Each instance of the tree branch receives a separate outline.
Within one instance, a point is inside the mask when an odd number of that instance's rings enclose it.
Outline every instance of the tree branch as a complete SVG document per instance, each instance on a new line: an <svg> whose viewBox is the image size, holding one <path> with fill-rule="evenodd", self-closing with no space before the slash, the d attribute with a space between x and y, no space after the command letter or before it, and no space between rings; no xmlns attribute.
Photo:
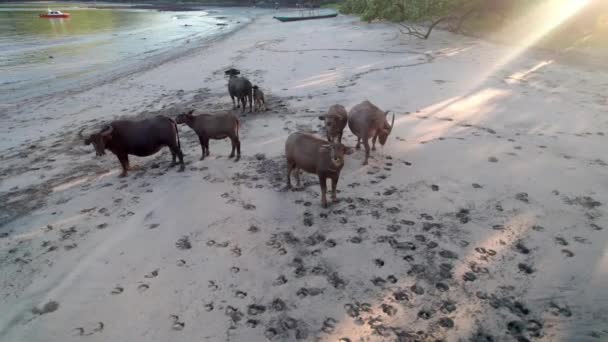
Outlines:
<svg viewBox="0 0 608 342"><path fill-rule="evenodd" d="M440 23L449 20L458 19L453 16L444 16L432 22L425 33L421 32L417 29L411 25L405 24L400 22L399 25L408 31L400 30L403 34L411 35L417 38L427 40L428 39L433 29Z"/></svg>

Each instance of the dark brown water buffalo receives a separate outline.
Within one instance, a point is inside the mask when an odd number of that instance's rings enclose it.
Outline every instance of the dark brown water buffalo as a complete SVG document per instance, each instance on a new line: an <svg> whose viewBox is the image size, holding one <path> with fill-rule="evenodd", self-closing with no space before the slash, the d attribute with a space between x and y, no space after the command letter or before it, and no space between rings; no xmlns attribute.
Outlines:
<svg viewBox="0 0 608 342"><path fill-rule="evenodd" d="M299 173L300 169L310 173L317 174L320 182L322 197L322 203L323 207L327 207L327 202L326 198L327 186L326 181L329 177L332 182L332 200L336 202L336 188L341 170L344 164L344 156L353 153L352 149L344 146L340 143L335 143L329 142L306 133L296 132L290 135L286 141L285 146L285 151L287 162L287 187L291 189L291 174L295 169L295 175L298 187L301 187Z"/></svg>
<svg viewBox="0 0 608 342"><path fill-rule="evenodd" d="M327 113L319 117L319 119L325 121L325 126L327 138L328 141L334 141L335 138L338 138L338 142L341 143L343 132L348 120L347 113L346 109L342 106L337 104L330 107Z"/></svg>
<svg viewBox="0 0 608 342"><path fill-rule="evenodd" d="M249 112L252 112L253 101L252 98L252 86L251 82L247 79L243 77L238 76L240 73L240 71L236 69L232 68L225 71L225 75L229 76L228 86L228 90L233 103L233 109L239 108L242 104L242 112L246 111L247 99L249 102Z"/></svg>
<svg viewBox="0 0 608 342"><path fill-rule="evenodd" d="M123 170L120 176L125 177L130 168L128 155L133 155L141 157L149 156L155 154L164 146L168 146L172 154L172 160L171 167L176 165L176 158L178 158L181 165L180 171L184 170L183 154L181 149L177 126L174 120L164 116L158 116L140 121L124 120L113 121L99 132L90 135L85 141L86 145L93 144L97 155L101 156L105 155L106 148L116 155L120 162Z"/></svg>
<svg viewBox="0 0 608 342"><path fill-rule="evenodd" d="M362 140L365 148L365 159L362 165L367 165L370 151L368 139L372 137L372 150L375 150L375 143L377 138L383 147L386 142L388 137L392 130L394 123L394 114L390 125L387 120L388 111L384 112L367 100L351 108L348 118L348 125L353 134L357 137L357 143L356 148L360 149L360 143Z"/></svg>
<svg viewBox="0 0 608 342"><path fill-rule="evenodd" d="M232 150L229 158L234 157L236 148L237 156L235 161L239 160L241 155L239 134L240 122L232 113L222 113L213 115L207 114L193 115L194 110L190 110L183 114L179 114L176 118L176 123L188 125L198 135L202 150L202 160L209 155L209 139L220 140L218 139L230 138L232 145Z"/></svg>

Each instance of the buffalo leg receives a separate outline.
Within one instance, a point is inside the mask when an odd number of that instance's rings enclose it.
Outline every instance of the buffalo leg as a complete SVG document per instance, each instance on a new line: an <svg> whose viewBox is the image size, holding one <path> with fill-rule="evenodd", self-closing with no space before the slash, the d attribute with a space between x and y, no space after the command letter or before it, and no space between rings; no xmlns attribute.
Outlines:
<svg viewBox="0 0 608 342"><path fill-rule="evenodd" d="M341 145L342 141L343 132L340 132L339 135L339 141L338 141Z"/></svg>
<svg viewBox="0 0 608 342"><path fill-rule="evenodd" d="M339 177L339 175L336 175L331 178L332 183L332 201L335 202L337 201L337 185Z"/></svg>
<svg viewBox="0 0 608 342"><path fill-rule="evenodd" d="M170 145L169 147L171 151L172 155L172 160L171 167L177 165L176 158L179 158L180 167L179 171L184 171L185 167L183 159L183 154L180 148L176 145Z"/></svg>
<svg viewBox="0 0 608 342"><path fill-rule="evenodd" d="M241 97L240 101L242 105L242 109L241 107L243 114L246 110L247 104L247 99L244 95L243 97Z"/></svg>
<svg viewBox="0 0 608 342"><path fill-rule="evenodd" d="M237 158L236 156L235 162L240 160L241 154L241 148L240 140L238 136L236 136L234 141L236 148L237 154Z"/></svg>
<svg viewBox="0 0 608 342"><path fill-rule="evenodd" d="M325 208L327 208L327 204L326 195L327 190L326 177L324 176L319 175L319 180L321 188L322 202L322 206Z"/></svg>
<svg viewBox="0 0 608 342"><path fill-rule="evenodd" d="M357 139L357 143L355 148L358 150L359 148L360 150L360 142L361 140L358 136Z"/></svg>
<svg viewBox="0 0 608 342"><path fill-rule="evenodd" d="M239 108L238 107L235 101L235 97L231 94L230 96L232 100L233 105L233 109Z"/></svg>
<svg viewBox="0 0 608 342"><path fill-rule="evenodd" d="M300 169L296 167L295 169L295 173L296 185L299 190L302 186L300 177L301 171Z"/></svg>
<svg viewBox="0 0 608 342"><path fill-rule="evenodd" d="M375 135L372 139L372 149L370 150L375 151L376 149L376 147L375 146L378 135Z"/></svg>
<svg viewBox="0 0 608 342"><path fill-rule="evenodd" d="M234 137L230 137L231 143L231 148L232 146L231 153L229 156L229 158L233 158L235 154L235 139Z"/></svg>
<svg viewBox="0 0 608 342"><path fill-rule="evenodd" d="M368 164L368 160L370 152L370 148L368 138L364 138L363 140L363 144L365 149L365 158L363 164L363 165L367 165Z"/></svg>
<svg viewBox="0 0 608 342"><path fill-rule="evenodd" d="M117 155L117 156L122 167L122 173L118 176L121 177L125 177L127 176L127 172L130 168L129 164L128 155L126 154L122 155L121 153L121 155Z"/></svg>
<svg viewBox="0 0 608 342"><path fill-rule="evenodd" d="M291 174L293 170L293 166L294 166L292 163L288 162L287 165L287 188L290 189L292 188L291 179Z"/></svg>
<svg viewBox="0 0 608 342"><path fill-rule="evenodd" d="M251 94L249 94L250 95L247 95L248 100L249 98L249 105L250 109L249 112L252 113L253 111L252 107L253 103L253 98Z"/></svg>
<svg viewBox="0 0 608 342"><path fill-rule="evenodd" d="M209 156L210 155L209 144L209 138L204 138L204 143L206 152L206 156Z"/></svg>
<svg viewBox="0 0 608 342"><path fill-rule="evenodd" d="M199 136L199 142L201 146L202 155L200 159L200 160L204 160L204 159L206 155L206 150L205 143L203 138Z"/></svg>

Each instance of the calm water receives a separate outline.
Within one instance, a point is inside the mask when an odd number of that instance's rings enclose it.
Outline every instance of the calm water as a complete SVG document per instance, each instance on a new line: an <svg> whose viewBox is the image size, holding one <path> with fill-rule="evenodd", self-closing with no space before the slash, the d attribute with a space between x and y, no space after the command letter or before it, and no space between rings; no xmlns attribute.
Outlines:
<svg viewBox="0 0 608 342"><path fill-rule="evenodd" d="M214 10L187 12L162 12L151 10L137 10L126 8L102 8L90 8L74 3L39 2L35 3L0 4L0 104L14 102L28 97L52 93L74 87L79 87L107 76L122 72L145 59L162 56L195 46L202 39L213 37L235 28L247 20L235 10ZM70 13L71 17L67 19L46 19L37 17L39 13L46 12L47 8ZM217 26L225 22L227 26Z"/></svg>

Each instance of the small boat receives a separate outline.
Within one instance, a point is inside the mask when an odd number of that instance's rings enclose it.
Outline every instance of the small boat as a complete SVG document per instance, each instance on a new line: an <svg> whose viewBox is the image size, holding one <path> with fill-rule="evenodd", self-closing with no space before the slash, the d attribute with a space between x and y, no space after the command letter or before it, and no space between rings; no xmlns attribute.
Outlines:
<svg viewBox="0 0 608 342"><path fill-rule="evenodd" d="M46 12L48 13L43 13L39 14L39 17L42 18L66 18L70 17L70 14L68 13L64 13L60 11L56 10L50 10L50 9Z"/></svg>
<svg viewBox="0 0 608 342"><path fill-rule="evenodd" d="M336 11L335 13L323 14L315 15L311 15L305 16L307 15L293 16L274 16L273 18L278 20L282 22L288 22L304 20L320 19L337 17L338 13Z"/></svg>

